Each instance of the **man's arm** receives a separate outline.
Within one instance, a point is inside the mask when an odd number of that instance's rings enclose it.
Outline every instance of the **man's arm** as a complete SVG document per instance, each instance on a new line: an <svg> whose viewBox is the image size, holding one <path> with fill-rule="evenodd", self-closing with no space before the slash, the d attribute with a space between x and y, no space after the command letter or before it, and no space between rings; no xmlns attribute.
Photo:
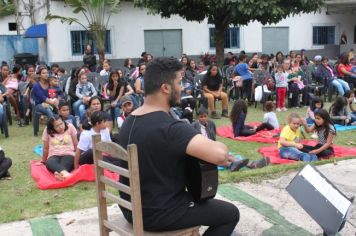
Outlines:
<svg viewBox="0 0 356 236"><path fill-rule="evenodd" d="M235 159L235 158L228 155L228 149L226 145L220 142L214 141L207 138L200 134L197 134L192 138L188 144L186 151L187 154L202 160L213 164L225 166L229 166Z"/></svg>

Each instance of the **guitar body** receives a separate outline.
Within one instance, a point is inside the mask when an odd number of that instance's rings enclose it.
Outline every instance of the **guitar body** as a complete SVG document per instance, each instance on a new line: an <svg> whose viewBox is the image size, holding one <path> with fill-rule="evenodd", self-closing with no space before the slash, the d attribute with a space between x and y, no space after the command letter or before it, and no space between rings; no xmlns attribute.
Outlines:
<svg viewBox="0 0 356 236"><path fill-rule="evenodd" d="M186 161L186 185L188 192L192 195L195 202L200 202L212 198L214 198L217 192L218 182L218 173L217 166L213 164L199 160L190 156Z"/></svg>

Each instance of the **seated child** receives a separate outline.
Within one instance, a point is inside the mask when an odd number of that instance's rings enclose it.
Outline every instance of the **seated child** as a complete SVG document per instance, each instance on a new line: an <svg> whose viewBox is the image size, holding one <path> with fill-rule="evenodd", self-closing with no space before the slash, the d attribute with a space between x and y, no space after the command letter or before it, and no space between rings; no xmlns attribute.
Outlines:
<svg viewBox="0 0 356 236"><path fill-rule="evenodd" d="M356 122L356 107L354 107L355 99L355 95L354 91L350 90L345 92L344 96L347 100L347 105L349 109L351 118L351 122Z"/></svg>
<svg viewBox="0 0 356 236"><path fill-rule="evenodd" d="M273 111L275 107L274 103L271 101L267 101L265 105L265 110L266 108L267 113L264 114L263 123L256 128L256 132L266 129L268 130L279 129L279 123L275 112L273 112Z"/></svg>
<svg viewBox="0 0 356 236"><path fill-rule="evenodd" d="M134 106L133 102L130 95L124 95L120 100L121 108L123 111L121 115L117 117L117 123L119 130L126 119L127 116L135 109Z"/></svg>
<svg viewBox="0 0 356 236"><path fill-rule="evenodd" d="M78 143L77 136L77 132L73 125L66 123L60 116L56 115L48 120L47 126L43 132L42 138L43 144L43 150L42 161L50 172L54 173L56 179L60 181L66 180L72 176L71 172L74 167L74 163L75 149Z"/></svg>
<svg viewBox="0 0 356 236"><path fill-rule="evenodd" d="M63 100L59 102L58 108L59 116L68 124L72 124L77 130L79 129L77 120L74 116L70 114L70 107L69 103Z"/></svg>
<svg viewBox="0 0 356 236"><path fill-rule="evenodd" d="M300 116L296 113L290 113L288 117L288 124L283 129L280 135L280 139L278 143L279 155L282 159L289 159L299 161L311 162L312 161L317 161L318 159L316 155L311 153L307 153L302 151L303 147L303 144L301 144L301 129L300 131L301 120Z"/></svg>
<svg viewBox="0 0 356 236"><path fill-rule="evenodd" d="M344 97L337 97L335 101L331 106L329 110L332 122L335 124L346 125L356 125L355 123L352 123L351 116L351 115L347 108L347 99Z"/></svg>
<svg viewBox="0 0 356 236"><path fill-rule="evenodd" d="M75 116L79 116L81 120L84 118L85 114L86 106L88 105L90 98L96 96L97 92L93 84L87 81L87 76L85 72L81 72L80 71L78 84L76 86L76 95L79 99L73 104L73 108L75 115Z"/></svg>
<svg viewBox="0 0 356 236"><path fill-rule="evenodd" d="M64 94L60 86L59 87L59 82L57 77L51 76L49 78L48 97L51 99L56 99L60 100L64 99Z"/></svg>
<svg viewBox="0 0 356 236"><path fill-rule="evenodd" d="M253 127L251 126L245 125L245 121L247 113L247 105L245 101L241 99L238 99L234 104L230 114L230 119L232 123L233 133L234 131L234 137L243 136L250 136L256 134L256 131L258 131L266 129L270 130L274 129L274 126L279 127L278 121L274 112L271 112L275 106L270 104L269 107L270 112L266 113L264 119L268 122L263 122L262 124L257 127Z"/></svg>
<svg viewBox="0 0 356 236"><path fill-rule="evenodd" d="M81 132L75 155L74 164L74 168L77 169L79 165L88 164L93 164L92 136L92 135L97 134L101 134L101 140L104 141L111 142L110 132L106 125L107 119L107 113L103 111L96 111L91 114L90 119L91 130L84 130ZM107 156L104 156L104 160L113 163L114 165L118 165L118 159Z"/></svg>
<svg viewBox="0 0 356 236"><path fill-rule="evenodd" d="M318 97L314 97L310 105L307 110L306 115L306 120L307 124L311 124L310 125L314 124L314 120L315 120L314 116L314 112L319 109L322 109L324 104L323 105L323 101Z"/></svg>
<svg viewBox="0 0 356 236"><path fill-rule="evenodd" d="M303 123L304 127L307 132L311 132L316 131L318 139L318 145L314 146L303 145L303 151L307 151L310 154L314 154L318 156L318 158L329 157L334 155L333 142L336 135L336 130L332 122L329 113L323 109L319 109L314 112L315 119L313 124L310 128L305 121Z"/></svg>
<svg viewBox="0 0 356 236"><path fill-rule="evenodd" d="M208 119L208 111L206 108L202 107L197 110L198 120L192 123L192 127L196 129L198 131L204 136L210 139L215 141L216 139L216 127L214 122ZM249 163L249 159L237 160L233 161L231 165L230 166L230 171L232 172L237 171L243 167L246 166L249 168L260 168L265 166L269 164L269 158L268 157L264 158L260 159L262 160L257 160Z"/></svg>
<svg viewBox="0 0 356 236"><path fill-rule="evenodd" d="M11 179L11 178L10 174L8 170L9 170L12 164L12 160L10 158L6 157L5 158L5 154L1 147L0 148L0 179Z"/></svg>

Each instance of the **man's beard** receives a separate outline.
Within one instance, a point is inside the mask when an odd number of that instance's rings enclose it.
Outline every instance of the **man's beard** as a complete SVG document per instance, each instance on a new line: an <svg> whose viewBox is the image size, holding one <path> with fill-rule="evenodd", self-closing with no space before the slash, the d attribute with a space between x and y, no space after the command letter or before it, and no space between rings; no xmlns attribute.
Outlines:
<svg viewBox="0 0 356 236"><path fill-rule="evenodd" d="M170 95L169 100L169 106L171 107L175 107L179 106L181 102L180 99L179 92L178 94L177 90L173 89Z"/></svg>

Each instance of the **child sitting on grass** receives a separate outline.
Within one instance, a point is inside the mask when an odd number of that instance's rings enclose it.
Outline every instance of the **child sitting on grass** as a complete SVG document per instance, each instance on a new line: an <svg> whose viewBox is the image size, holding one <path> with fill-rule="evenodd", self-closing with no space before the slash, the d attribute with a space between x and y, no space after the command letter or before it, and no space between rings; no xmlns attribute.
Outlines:
<svg viewBox="0 0 356 236"><path fill-rule="evenodd" d="M280 128L279 127L278 121L274 112L272 112L272 111L274 107L273 103L268 105L269 107L269 112L265 114L263 123L257 127L253 127L248 125L245 125L245 121L247 113L247 105L245 101L246 100L238 99L234 104L230 114L230 119L232 123L233 133L234 133L234 137L243 136L250 136L256 134L256 131L260 131L265 129L272 130L276 127Z"/></svg>
<svg viewBox="0 0 356 236"><path fill-rule="evenodd" d="M74 167L74 160L75 150L77 146L78 142L77 137L77 132L74 126L65 122L60 116L56 115L48 121L47 126L44 131L42 136L43 146L43 150L42 161L50 172L54 173L56 180L62 181L68 179L73 175L70 173Z"/></svg>
<svg viewBox="0 0 356 236"><path fill-rule="evenodd" d="M334 124L345 125L345 126L350 125L356 125L356 121L355 123L352 123L351 114L348 110L347 107L347 99L344 97L337 97L337 98L330 108L329 111L331 118L331 119Z"/></svg>
<svg viewBox="0 0 356 236"><path fill-rule="evenodd" d="M215 141L216 139L216 127L214 122L208 119L208 111L206 108L202 107L197 110L198 120L192 123L192 127L199 131L202 135L210 139ZM237 160L233 162L230 166L230 171L233 172L237 171L243 167L246 166L249 168L260 168L265 166L269 164L270 161L268 157L256 161L250 162L249 163L249 159Z"/></svg>
<svg viewBox="0 0 356 236"><path fill-rule="evenodd" d="M77 169L79 165L88 164L93 164L92 136L95 134L101 134L101 140L107 142L111 142L110 132L106 125L107 119L107 113L103 111L96 111L91 114L90 119L90 123L89 120L87 126L89 126L92 128L89 130L84 130L81 132L75 155L74 164L74 168ZM103 160L110 162L115 165L118 165L118 159L107 156L104 156Z"/></svg>
<svg viewBox="0 0 356 236"><path fill-rule="evenodd" d="M5 158L5 154L1 147L0 148L0 179L6 179L10 180L11 178L10 174L8 170L9 170L12 164L12 160L10 158L6 157Z"/></svg>
<svg viewBox="0 0 356 236"><path fill-rule="evenodd" d="M263 123L259 126L256 128L256 132L257 132L264 129L271 130L275 129L279 129L279 124L278 119L275 112L274 111L275 106L273 102L271 101L267 101L265 105L265 110L266 108L267 113L264 114Z"/></svg>
<svg viewBox="0 0 356 236"><path fill-rule="evenodd" d="M279 155L282 159L289 159L298 161L302 161L309 162L318 160L316 154L303 152L303 144L301 144L301 131L300 126L302 121L300 116L296 113L290 113L288 117L288 124L283 129L280 135L280 139L278 143Z"/></svg>
<svg viewBox="0 0 356 236"><path fill-rule="evenodd" d="M307 151L310 154L314 154L318 156L318 158L329 157L334 155L333 142L336 135L336 130L332 122L329 114L326 110L322 109L318 109L313 113L315 118L314 123L310 128L305 120L303 123L304 127L307 132L316 132L318 139L318 145L314 146L303 145L303 151Z"/></svg>
<svg viewBox="0 0 356 236"><path fill-rule="evenodd" d="M306 120L307 124L311 124L310 125L314 124L315 117L314 116L314 112L319 109L322 109L324 104L323 105L323 101L318 97L314 97L310 105L307 110L306 115Z"/></svg>

